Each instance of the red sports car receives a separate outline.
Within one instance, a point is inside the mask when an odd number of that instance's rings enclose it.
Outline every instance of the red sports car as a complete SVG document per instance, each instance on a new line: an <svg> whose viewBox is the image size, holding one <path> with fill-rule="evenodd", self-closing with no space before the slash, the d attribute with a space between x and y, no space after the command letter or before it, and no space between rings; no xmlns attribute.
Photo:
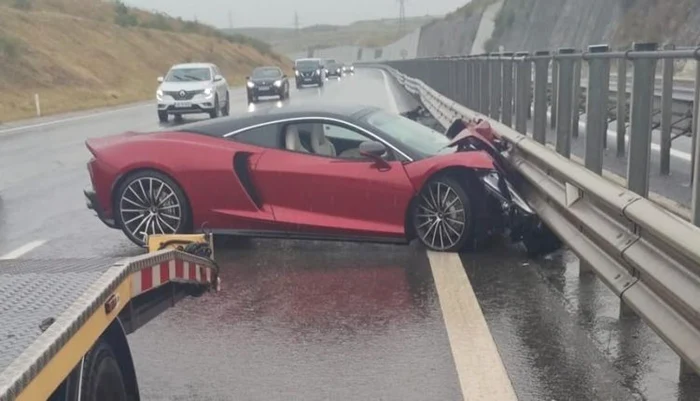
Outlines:
<svg viewBox="0 0 700 401"><path fill-rule="evenodd" d="M84 190L88 205L108 227L121 229L131 241L143 247L149 234L186 233L207 230L217 234L286 238L407 243L416 237L431 250L458 251L492 235L509 231L514 240L523 240L530 250L541 249L551 236L532 211L513 189L512 172L508 172L495 140L481 135L478 127L459 120L444 135L406 117L363 105L335 104L317 104L276 108L184 125L170 131L146 133L128 132L113 136L88 139L85 144L94 157L87 164L93 188Z"/></svg>

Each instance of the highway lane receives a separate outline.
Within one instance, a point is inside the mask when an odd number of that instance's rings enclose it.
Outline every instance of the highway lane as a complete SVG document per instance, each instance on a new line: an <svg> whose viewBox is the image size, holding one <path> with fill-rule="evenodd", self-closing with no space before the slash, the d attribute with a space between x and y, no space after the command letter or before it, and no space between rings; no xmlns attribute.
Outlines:
<svg viewBox="0 0 700 401"><path fill-rule="evenodd" d="M327 399L462 400L462 359L446 327L456 305L444 305L444 287L437 286L436 269L421 247L268 240L250 240L216 250L222 269L223 293L185 301L130 336L145 401L259 399ZM519 400L572 399L639 399L694 399L700 392L696 382L675 384L676 356L651 332L635 321L616 321L617 301L598 280L578 280L576 262L567 251L539 261L527 260L520 248L496 243L491 249L460 257L508 375ZM38 239L46 241L23 256L33 258L123 256L141 253L117 231L106 228L85 207L81 191L88 181L83 141L88 136L109 134L129 129L160 129L153 108L143 107L92 119L0 137L0 169L3 177L22 175L30 179L5 178L0 194L0 256ZM292 92L291 103L313 98L358 101L401 111L416 104L378 71L359 71L356 76L337 82L329 82L323 91L312 88ZM487 351L477 348L484 373L494 368ZM237 110L248 109L241 95L232 106ZM480 343L471 332L463 333L468 345ZM21 161L20 152L31 158L18 166L6 160ZM255 107L278 107L273 100Z"/></svg>

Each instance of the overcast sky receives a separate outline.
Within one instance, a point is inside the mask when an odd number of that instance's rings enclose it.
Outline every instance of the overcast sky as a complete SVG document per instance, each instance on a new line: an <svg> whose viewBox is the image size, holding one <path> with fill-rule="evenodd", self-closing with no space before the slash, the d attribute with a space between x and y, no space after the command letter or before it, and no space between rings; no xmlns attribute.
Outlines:
<svg viewBox="0 0 700 401"><path fill-rule="evenodd" d="M240 0L234 1L228 0L123 0L127 4L146 9L154 9L165 12L173 16L192 19L196 16L198 20L220 27L228 27L228 12L231 11L233 27L267 26L294 27L294 10L298 12L300 25L305 26L324 23L331 24L347 24L357 20L385 18L397 18L399 14L399 0ZM471 0L405 0L406 16L435 15L447 14Z"/></svg>

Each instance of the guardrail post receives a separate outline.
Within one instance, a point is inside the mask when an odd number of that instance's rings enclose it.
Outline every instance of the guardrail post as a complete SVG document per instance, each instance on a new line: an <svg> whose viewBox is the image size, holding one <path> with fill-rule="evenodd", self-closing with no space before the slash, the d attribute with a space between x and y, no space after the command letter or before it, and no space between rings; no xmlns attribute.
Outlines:
<svg viewBox="0 0 700 401"><path fill-rule="evenodd" d="M555 58L555 64L557 64L559 86L558 90L556 119L560 122L556 127L556 140L555 147L557 152L566 158L570 158L571 148L571 125L573 93L574 61L572 58ZM558 51L559 55L565 56L575 53L575 49L563 48Z"/></svg>
<svg viewBox="0 0 700 401"><path fill-rule="evenodd" d="M516 57L523 58L516 63L516 77L515 122L515 130L524 135L527 135L527 128L528 114L530 107L531 75L530 62L527 58L530 54L526 52L521 52L516 54Z"/></svg>
<svg viewBox="0 0 700 401"><path fill-rule="evenodd" d="M581 90L582 60L579 59L574 61L573 95L572 102L573 105L571 123L571 131L574 138L578 138L579 134L580 108Z"/></svg>
<svg viewBox="0 0 700 401"><path fill-rule="evenodd" d="M452 99L461 104L465 104L462 99L463 87L461 69L461 60L456 58L451 60L451 64L453 80L452 93L453 95Z"/></svg>
<svg viewBox="0 0 700 401"><path fill-rule="evenodd" d="M464 84L463 75L462 58L457 58L453 60L453 68L454 78L455 84L453 89L454 91L454 100L461 104L464 104L463 94Z"/></svg>
<svg viewBox="0 0 700 401"><path fill-rule="evenodd" d="M631 107L630 152L627 171L628 189L646 198L649 190L649 174L653 96L655 87L655 73L657 60L653 58L637 58L632 61L634 70ZM634 43L634 51L657 51L657 43Z"/></svg>
<svg viewBox="0 0 700 401"><path fill-rule="evenodd" d="M700 176L700 163L696 162L700 159L700 140L693 140L693 158L695 162L692 165L692 173L695 178L692 182L691 216L691 223L697 226L700 226L700 181L696 178ZM700 102L695 102L693 111L694 115L700 115ZM697 129L694 133L694 139L696 139L698 134ZM698 65L698 75L700 78L700 65Z"/></svg>
<svg viewBox="0 0 700 401"><path fill-rule="evenodd" d="M463 95L464 101L464 105L468 108L474 109L471 102L471 94L473 90L471 75L472 71L472 64L470 59L464 58L462 61L463 70L462 73L464 84L463 88L461 88Z"/></svg>
<svg viewBox="0 0 700 401"><path fill-rule="evenodd" d="M546 143L547 103L547 94L549 65L550 61L549 59L550 53L547 51L537 51L535 54L535 78L533 128L533 139L542 144Z"/></svg>
<svg viewBox="0 0 700 401"><path fill-rule="evenodd" d="M625 140L627 128L627 59L624 57L618 60L617 69L617 103L616 107L617 119L616 137L617 146L616 153L618 157L624 156L626 147Z"/></svg>
<svg viewBox="0 0 700 401"><path fill-rule="evenodd" d="M490 87L491 89L490 80L490 63L489 56L488 53L482 61L481 72L481 91L480 95L481 99L481 113L485 115L489 115L490 105Z"/></svg>
<svg viewBox="0 0 700 401"><path fill-rule="evenodd" d="M667 176L670 172L671 128L672 124L672 101L673 91L674 61L671 57L663 59L662 70L663 77L662 86L661 109L661 124L660 153L660 174ZM673 44L668 44L664 46L664 50L672 50L676 48Z"/></svg>
<svg viewBox="0 0 700 401"><path fill-rule="evenodd" d="M607 109L609 90L609 59L592 57L588 61L588 87L586 113L587 117L584 159L585 167L594 172L600 175L603 169L604 138L607 134ZM608 52L610 48L606 45L597 45L595 46L589 46L589 53L596 54Z"/></svg>
<svg viewBox="0 0 700 401"><path fill-rule="evenodd" d="M490 117L496 120L500 120L501 109L502 83L502 72L500 54L491 54L492 59L490 69L491 77L491 90Z"/></svg>
<svg viewBox="0 0 700 401"><path fill-rule="evenodd" d="M503 53L502 55L504 58L502 62L503 79L502 92L502 123L508 127L512 127L513 103L513 53Z"/></svg>
<svg viewBox="0 0 700 401"><path fill-rule="evenodd" d="M552 78L551 101L551 116L550 121L552 129L555 129L557 125L557 110L558 106L559 86L559 74L558 72L559 68L559 64L553 60L552 65L552 70L551 74ZM557 54L555 52L554 56Z"/></svg>
<svg viewBox="0 0 700 401"><path fill-rule="evenodd" d="M459 79L458 95L460 103L466 106L469 102L469 92L467 87L469 84L469 65L466 58L460 58L457 62L457 72Z"/></svg>
<svg viewBox="0 0 700 401"><path fill-rule="evenodd" d="M483 67L481 59L475 57L471 59L473 65L472 74L473 90L471 94L472 98L472 103L473 109L482 114L481 103L481 89L482 85L481 76L482 78L481 71Z"/></svg>
<svg viewBox="0 0 700 401"><path fill-rule="evenodd" d="M700 134L700 115L695 108L693 115L692 126L692 148L695 150L698 137ZM696 60L696 66L695 89L694 93L694 105L700 104L700 60ZM696 158L694 152L691 156L691 184L695 181L694 167L698 159Z"/></svg>
<svg viewBox="0 0 700 401"><path fill-rule="evenodd" d="M448 92L450 75L449 74L449 63L448 65L449 60L446 58L442 58L440 61L439 73L437 77L439 81L438 90L443 96L449 96Z"/></svg>

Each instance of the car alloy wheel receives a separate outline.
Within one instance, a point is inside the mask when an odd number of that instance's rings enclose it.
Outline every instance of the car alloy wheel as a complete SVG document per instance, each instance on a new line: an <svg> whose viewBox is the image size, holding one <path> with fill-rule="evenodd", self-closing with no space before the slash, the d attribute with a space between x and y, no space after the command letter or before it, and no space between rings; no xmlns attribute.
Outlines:
<svg viewBox="0 0 700 401"><path fill-rule="evenodd" d="M118 206L119 219L121 223L122 229L129 239L139 245L145 246L148 235L159 234L172 234L182 232L187 222L187 210L184 204L185 200L179 188L166 177L154 172L135 176L121 187Z"/></svg>
<svg viewBox="0 0 700 401"><path fill-rule="evenodd" d="M470 237L471 223L470 202L463 188L455 181L446 177L431 180L421 191L416 202L413 217L413 223L416 234L424 245L433 250L440 251L459 251L465 246Z"/></svg>

